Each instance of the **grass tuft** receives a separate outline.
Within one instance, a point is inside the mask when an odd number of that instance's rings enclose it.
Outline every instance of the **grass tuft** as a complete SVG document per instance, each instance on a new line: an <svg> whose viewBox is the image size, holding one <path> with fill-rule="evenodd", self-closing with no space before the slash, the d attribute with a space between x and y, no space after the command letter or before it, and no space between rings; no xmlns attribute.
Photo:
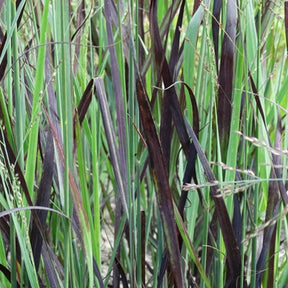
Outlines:
<svg viewBox="0 0 288 288"><path fill-rule="evenodd" d="M219 0L190 2L185 0L119 1L66 1L48 0L40 2L18 1L0 1L0 232L0 287L232 287L285 287L288 278L287 245L288 233L286 180L287 176L288 118L287 83L288 1L228 1L226 6Z"/></svg>

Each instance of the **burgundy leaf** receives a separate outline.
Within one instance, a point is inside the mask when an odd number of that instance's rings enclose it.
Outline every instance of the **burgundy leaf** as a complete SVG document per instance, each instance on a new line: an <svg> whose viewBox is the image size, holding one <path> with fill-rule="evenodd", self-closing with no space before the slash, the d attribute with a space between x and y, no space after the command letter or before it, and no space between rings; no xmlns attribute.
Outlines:
<svg viewBox="0 0 288 288"><path fill-rule="evenodd" d="M221 61L220 65L219 78L218 101L217 111L218 119L218 125L219 133L221 140L227 139L230 132L230 126L232 110L232 93L233 83L234 61L234 51L236 34L237 14L237 0L232 0L227 2L227 17L224 37L222 45Z"/></svg>
<svg viewBox="0 0 288 288"><path fill-rule="evenodd" d="M212 32L213 40L215 55L217 74L219 70L218 65L218 60L219 54L218 56L219 35L219 31L220 13L222 5L222 0L215 0L213 4L213 8L212 25Z"/></svg>
<svg viewBox="0 0 288 288"><path fill-rule="evenodd" d="M178 60L179 54L179 48L180 34L180 30L182 26L183 16L186 1L182 0L182 4L181 4L177 22L175 29L170 58L169 64L170 72L172 76L173 80L175 77L174 73L176 64Z"/></svg>
<svg viewBox="0 0 288 288"><path fill-rule="evenodd" d="M156 187L157 199L163 226L164 233L166 238L167 246L170 256L171 268L175 282L176 287L184 287L184 283L181 268L181 263L179 247L177 236L177 231L174 217L172 199L167 170L163 154L152 115L151 110L146 92L140 79L137 79L136 86L141 120L143 127L150 159L151 170Z"/></svg>
<svg viewBox="0 0 288 288"><path fill-rule="evenodd" d="M5 276L10 282L11 280L11 274L10 270L7 269L4 265L0 264L0 270ZM17 283L17 288L20 287L18 281Z"/></svg>
<svg viewBox="0 0 288 288"><path fill-rule="evenodd" d="M195 0L194 3L193 12L193 16L199 7L201 2L200 0L199 0Z"/></svg>
<svg viewBox="0 0 288 288"><path fill-rule="evenodd" d="M153 42L154 51L154 55L156 63L161 70L161 75L163 79L164 84L166 88L169 87L167 91L167 101L169 101L169 106L172 112L173 121L177 131L179 139L183 147L185 154L188 155L190 141L185 127L185 123L181 111L174 86L170 86L173 84L173 80L170 71L161 43L161 40L159 32L157 17L157 8L156 1L152 0L150 8L150 21L151 25L150 30Z"/></svg>
<svg viewBox="0 0 288 288"><path fill-rule="evenodd" d="M79 122L81 125L83 121L89 107L92 99L92 92L93 84L93 79L91 79L88 84L82 96L77 109ZM75 126L74 128L74 138L75 136ZM74 117L74 124L75 122L76 121Z"/></svg>
<svg viewBox="0 0 288 288"><path fill-rule="evenodd" d="M54 162L54 146L52 134L49 128L46 143L46 147L44 159L43 164L43 170L35 204L36 206L49 207L50 198L53 174ZM30 238L36 271L37 271L39 265L42 246L43 239L41 234L34 220L33 223ZM39 218L40 225L42 226L43 230L45 230L45 224L48 211L42 210L36 212Z"/></svg>

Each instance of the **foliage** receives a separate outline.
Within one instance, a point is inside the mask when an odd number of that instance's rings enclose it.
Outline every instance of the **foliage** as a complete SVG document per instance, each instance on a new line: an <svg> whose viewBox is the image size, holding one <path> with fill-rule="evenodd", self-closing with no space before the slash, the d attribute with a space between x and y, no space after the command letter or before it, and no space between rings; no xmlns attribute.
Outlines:
<svg viewBox="0 0 288 288"><path fill-rule="evenodd" d="M288 197L286 191L288 134L287 129L287 84L288 2L274 1L231 0L226 3L220 0L170 1L165 0L113 1L0 0L0 117L1 121L0 136L0 232L0 287L110 287L163 287L283 287L288 281L288 266L286 251L288 234L287 211Z"/></svg>

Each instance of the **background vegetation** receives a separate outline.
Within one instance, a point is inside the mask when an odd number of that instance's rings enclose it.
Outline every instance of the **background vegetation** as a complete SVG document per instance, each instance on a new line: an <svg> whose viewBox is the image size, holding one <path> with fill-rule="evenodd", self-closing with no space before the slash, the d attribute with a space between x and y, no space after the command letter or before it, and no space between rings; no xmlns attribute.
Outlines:
<svg viewBox="0 0 288 288"><path fill-rule="evenodd" d="M0 166L0 231L0 287L7 287L150 287L280 287L284 287L288 281L287 243L288 235L287 208L288 198L286 191L288 135L287 131L288 91L287 49L288 35L288 2L264 0L195 1L167 0L112 1L4 0L0 2Z"/></svg>

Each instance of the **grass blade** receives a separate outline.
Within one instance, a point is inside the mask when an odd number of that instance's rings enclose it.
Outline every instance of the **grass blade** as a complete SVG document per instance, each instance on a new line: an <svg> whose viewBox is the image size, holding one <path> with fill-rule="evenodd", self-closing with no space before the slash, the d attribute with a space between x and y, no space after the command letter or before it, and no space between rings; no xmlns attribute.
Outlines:
<svg viewBox="0 0 288 288"><path fill-rule="evenodd" d="M183 147L185 154L188 155L190 141L186 130L184 121L177 98L175 89L172 78L166 58L162 55L165 55L161 44L161 40L158 27L157 16L157 8L156 1L152 0L150 7L150 20L152 24L150 29L153 41L155 57L155 60L159 68L161 67L161 75L166 88L169 88L166 93L169 93L169 98L167 95L167 99L169 99L169 106L172 111L173 120L178 134L179 139Z"/></svg>
<svg viewBox="0 0 288 288"><path fill-rule="evenodd" d="M0 270L5 276L10 282L11 280L11 274L10 272L4 265L0 264ZM17 288L20 287L18 283L16 283L16 286Z"/></svg>
<svg viewBox="0 0 288 288"><path fill-rule="evenodd" d="M211 186L210 191L211 196L215 203L218 219L221 229L227 253L227 259L233 276L232 283L229 287L236 287L240 277L241 273L241 261L240 252L234 232L229 217L224 201L220 193L219 195L217 184L216 186ZM205 174L209 182L213 183L217 182L215 177L209 165L205 155L195 134L189 125L187 125L189 133L192 138L200 160L205 172Z"/></svg>
<svg viewBox="0 0 288 288"><path fill-rule="evenodd" d="M173 212L173 207L168 178L168 171L165 165L165 162L163 154L157 134L148 99L140 79L137 79L137 96L139 104L141 120L146 138L150 159L150 163L152 172L157 189L156 189L158 204L166 238L168 251L169 250L171 267L176 287L184 287L184 283L182 273L179 273L179 268L181 267L180 254L177 237L177 232Z"/></svg>
<svg viewBox="0 0 288 288"><path fill-rule="evenodd" d="M172 135L172 112L170 108L169 92L165 90L163 99L162 104L161 118L160 133L160 140L168 170L170 166L170 155ZM162 63L162 60L158 62L160 73L161 74L170 73L172 79L176 77L175 72L176 65L178 58L180 34L180 30L179 29L182 25L183 14L185 5L185 1L182 1L178 18L175 31L170 58L169 65L169 71L165 70L166 71L161 71L162 68L166 69L168 66L161 67L159 64ZM159 50L159 52L154 53L159 55L162 48L155 45L155 49ZM164 57L165 53L162 53L163 57ZM154 15L150 16L154 18Z"/></svg>
<svg viewBox="0 0 288 288"><path fill-rule="evenodd" d="M115 4L110 0L104 1L104 9L106 21L107 41L108 41L110 58L111 64L112 84L116 107L116 113L117 129L119 140L119 150L116 145L114 148L117 149L118 157L117 165L119 165L120 170L116 169L120 174L122 179L120 184L123 185L123 190L121 189L117 195L117 201L120 205L116 205L115 209L116 219L114 234L115 238L118 233L118 229L120 218L122 213L121 204L123 205L124 212L128 213L127 207L128 199L127 172L127 153L126 149L127 145L126 140L126 126L125 121L126 117L124 105L124 100L122 92L125 84L121 81L120 77L120 73L118 61L119 60L120 64L122 59L117 58L116 50L114 44L113 34L112 27L112 22L116 23L116 19L119 19L120 15L121 15L119 10L117 15L116 9L113 9ZM121 271L117 268L119 267L115 261L113 279L114 277L114 285L119 282L120 276ZM120 32L121 37L122 37L121 33L122 29L121 25L118 25ZM116 258L120 258L120 252L118 252ZM122 203L125 201L127 203ZM115 15L112 13L115 12ZM120 57L122 58L122 54Z"/></svg>
<svg viewBox="0 0 288 288"><path fill-rule="evenodd" d="M180 31L179 27L182 27L183 17L186 0L182 0L182 4L181 4L179 13L176 26L175 29L173 41L172 46L170 59L169 64L170 72L173 78L176 78L176 74L175 76L174 73L179 56L179 49L180 35Z"/></svg>
<svg viewBox="0 0 288 288"><path fill-rule="evenodd" d="M123 208L126 215L128 218L128 210L127 205L126 194L124 190L124 185L122 177L121 168L119 161L119 156L116 143L116 137L112 126L112 122L111 115L109 109L105 92L104 83L102 78L95 78L94 83L96 91L97 99L98 99L101 111L105 132L107 139L111 160L113 167L117 185L119 195L120 195Z"/></svg>
<svg viewBox="0 0 288 288"><path fill-rule="evenodd" d="M240 1L193 1L178 0L124 1L100 0L92 6L86 1L37 1L0 1L0 129L0 217L0 286L31 287L101 287L111 286L136 287L145 286L158 287L183 286L239 288L276 285L284 287L288 278L288 263L281 253L288 235L288 222L284 205L288 201L285 185L287 174L288 121L287 78L288 24L287 1L264 0L259 5L254 0ZM229 111L232 119L221 137L219 113ZM224 98L228 99L227 109L221 104L219 84ZM48 153L48 130L55 156ZM46 27L41 24L47 11Z"/></svg>
<svg viewBox="0 0 288 288"><path fill-rule="evenodd" d="M195 147L194 143L190 144L189 151L187 159L187 165L185 169L183 180L183 184L189 183L193 176L193 178L196 184L197 183L196 174L196 169L195 165L196 165L197 152L195 148ZM198 138L199 134L199 116L197 104L194 94L191 88L185 83L184 84L187 89L188 90L192 105L193 113L193 129L195 132L195 134ZM178 206L179 212L183 219L184 219L184 209L187 198L187 191L186 191L182 189L180 198Z"/></svg>
<svg viewBox="0 0 288 288"><path fill-rule="evenodd" d="M257 270L256 287L260 287L261 283L262 276L265 269L263 268L266 266L267 260L268 248L270 252L269 254L270 256L268 262L268 283L273 286L274 280L274 273L275 267L274 263L275 251L275 240L276 234L277 222L267 227L264 232L264 236L263 245L260 256L257 263ZM279 204L280 196L278 182L280 181L273 181L276 177L275 170L272 166L270 177L269 187L267 204L265 220L267 222L274 217L276 217L279 212ZM278 117L276 135L274 148L279 149L282 147L281 138L282 132L280 115ZM274 165L281 166L281 159L280 155L275 155L275 161Z"/></svg>
<svg viewBox="0 0 288 288"><path fill-rule="evenodd" d="M5 34L1 44L0 51L0 81L1 81L4 75L7 64L7 54L8 44L11 40L12 34L14 30L16 23L17 21L17 26L19 26L24 10L26 2L26 0L17 0L16 3L16 7L17 11L16 16L13 20L11 27L11 28L8 34L7 33ZM8 38L8 43L7 41Z"/></svg>
<svg viewBox="0 0 288 288"><path fill-rule="evenodd" d="M51 131L48 131L46 146L44 159L43 164L43 170L39 188L35 205L37 206L48 207L50 200L50 191L52 183L54 158L54 146L53 139ZM30 238L34 259L35 267L37 271L39 266L42 245L42 236L35 222L33 223ZM44 230L47 215L47 211L39 211L37 214L39 218L39 222L43 229Z"/></svg>
<svg viewBox="0 0 288 288"><path fill-rule="evenodd" d="M105 1L104 9L106 18L107 36L109 46L109 50L111 62L112 81L115 97L117 116L118 129L119 137L119 158L120 162L119 163L121 171L122 178L124 182L125 195L127 190L126 188L127 184L125 184L125 180L127 177L126 153L126 141L125 120L125 116L123 100L122 89L120 80L119 69L114 43L112 29L112 15L110 11L112 10L111 5L113 5L112 0Z"/></svg>
<svg viewBox="0 0 288 288"><path fill-rule="evenodd" d="M277 4L277 2L269 0L266 0L262 2L261 13L262 11L261 20L261 40L265 38L267 33L269 33L269 27L271 27L271 23L273 19L274 15L274 11L275 7ZM257 25L258 27L258 24Z"/></svg>
<svg viewBox="0 0 288 288"><path fill-rule="evenodd" d="M287 54L288 52L288 1L285 1L284 4L284 18L285 28L286 44Z"/></svg>
<svg viewBox="0 0 288 288"><path fill-rule="evenodd" d="M227 3L227 18L226 22L225 33L222 45L221 59L219 75L218 103L217 110L218 124L219 134L222 141L227 138L230 131L231 116L232 110L232 105L231 107L232 99L233 76L234 68L234 52L236 35L237 13L237 1L232 0Z"/></svg>
<svg viewBox="0 0 288 288"><path fill-rule="evenodd" d="M218 49L219 43L219 31L220 19L220 15L222 4L222 0L215 0L213 4L213 9L212 26L212 30L213 40L215 55L216 69L218 74L219 69L218 66L219 66L218 62L219 54L219 47Z"/></svg>
<svg viewBox="0 0 288 288"><path fill-rule="evenodd" d="M264 124L266 134L267 134L268 139L269 143L269 147L272 148L272 144L271 141L267 128L264 111L261 104L259 96L258 91L254 82L253 78L249 72L249 77L251 82L253 93L257 106L258 110L259 109L262 120ZM282 199L286 206L287 204L288 206L288 198L285 187L284 186L283 181L278 181L279 189L281 193ZM273 165L274 165L274 169L276 176L276 178L281 179L281 172L280 168L277 167L277 162L278 162L275 154L273 153L271 153Z"/></svg>
<svg viewBox="0 0 288 288"><path fill-rule="evenodd" d="M178 209L174 203L174 212L177 225L183 240L185 243L185 245L189 251L189 254L195 264L196 265L199 272L203 278L204 281L206 285L206 287L211 287L211 285L209 282L208 277L207 277L198 257L196 250L193 245L190 239L184 223L182 219L182 217L179 213Z"/></svg>
<svg viewBox="0 0 288 288"><path fill-rule="evenodd" d="M39 114L41 106L41 95L44 93L40 91L43 89L44 71L46 45L40 45L45 43L46 39L47 28L48 16L49 4L49 0L46 0L44 5L40 35L40 44L38 56L37 67L35 79L35 84L33 96L33 103L31 121L31 132L29 136L29 146L27 156L26 171L25 176L28 188L31 194L33 189L35 175L36 159L37 147L38 131L40 119L39 118Z"/></svg>

